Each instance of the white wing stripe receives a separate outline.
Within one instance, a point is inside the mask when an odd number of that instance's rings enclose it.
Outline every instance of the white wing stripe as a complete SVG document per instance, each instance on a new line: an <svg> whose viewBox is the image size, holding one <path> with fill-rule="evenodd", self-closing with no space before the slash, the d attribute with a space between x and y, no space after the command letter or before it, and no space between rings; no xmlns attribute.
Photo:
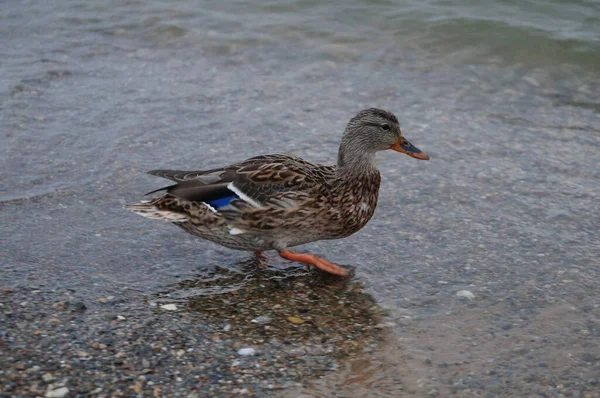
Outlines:
<svg viewBox="0 0 600 398"><path fill-rule="evenodd" d="M202 202L202 204L204 204L207 208L208 206L208 209L214 213L217 213L217 211L214 207L207 203L206 202Z"/></svg>
<svg viewBox="0 0 600 398"><path fill-rule="evenodd" d="M262 207L262 205L258 202L254 200L244 193L239 189L233 185L233 181L227 185L227 188L235 194L241 199L253 206L257 208Z"/></svg>

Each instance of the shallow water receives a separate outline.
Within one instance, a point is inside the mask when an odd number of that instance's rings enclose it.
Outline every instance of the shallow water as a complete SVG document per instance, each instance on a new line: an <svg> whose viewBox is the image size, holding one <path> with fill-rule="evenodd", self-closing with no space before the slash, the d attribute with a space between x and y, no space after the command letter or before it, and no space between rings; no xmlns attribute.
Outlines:
<svg viewBox="0 0 600 398"><path fill-rule="evenodd" d="M2 285L73 289L88 297L158 293L175 282L211 272L217 267L234 268L249 255L201 242L171 226L146 220L121 209L165 182L142 173L153 168L204 169L263 153L289 151L318 162L333 162L344 123L361 108L378 106L398 114L405 136L432 157L423 163L394 153L381 153L379 161L383 182L377 214L363 231L343 241L314 243L305 247L338 263L356 266L356 277L383 308L389 309L393 338L421 383L421 392L511 391L493 381L509 379L521 393L540 393L569 375L570 388L580 392L598 389L597 368L580 358L586 352L598 353L600 299L595 284L600 272L599 216L600 107L600 6L595 1L416 1L345 2L342 7L310 1L202 3L5 1L0 12L0 131L2 143L0 169ZM542 359L510 350L533 339L549 339ZM448 368L438 364L466 362L455 374L476 374L452 380ZM525 376L542 361L549 364L533 382ZM473 291L476 298L468 303L454 295L461 290ZM563 362L565 345L576 360ZM547 321L548 314L562 314L557 321Z"/></svg>

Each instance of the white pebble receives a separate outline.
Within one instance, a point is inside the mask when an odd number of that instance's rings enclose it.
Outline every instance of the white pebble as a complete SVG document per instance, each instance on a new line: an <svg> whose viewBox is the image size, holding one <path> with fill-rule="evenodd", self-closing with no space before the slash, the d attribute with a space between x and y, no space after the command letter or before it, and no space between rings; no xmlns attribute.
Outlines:
<svg viewBox="0 0 600 398"><path fill-rule="evenodd" d="M461 290L456 293L456 296L460 297L464 297L470 299L468 300L475 298L475 296L471 291L465 290Z"/></svg>
<svg viewBox="0 0 600 398"><path fill-rule="evenodd" d="M174 304L166 304L159 307L161 308L168 311L175 311L179 308Z"/></svg>
<svg viewBox="0 0 600 398"><path fill-rule="evenodd" d="M268 316L259 316L251 321L252 323L263 324L269 323L271 320L272 319Z"/></svg>
<svg viewBox="0 0 600 398"><path fill-rule="evenodd" d="M242 348L238 350L238 354L242 356L252 356L256 354L256 352L254 348Z"/></svg>
<svg viewBox="0 0 600 398"><path fill-rule="evenodd" d="M66 396L69 392L69 389L66 387L62 387L60 388L48 391L45 396L47 397L45 398L62 398Z"/></svg>

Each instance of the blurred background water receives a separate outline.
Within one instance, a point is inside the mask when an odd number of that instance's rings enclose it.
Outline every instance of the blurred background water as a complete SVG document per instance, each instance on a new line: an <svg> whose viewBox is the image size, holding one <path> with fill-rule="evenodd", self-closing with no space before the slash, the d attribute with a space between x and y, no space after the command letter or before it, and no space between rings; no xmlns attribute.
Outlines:
<svg viewBox="0 0 600 398"><path fill-rule="evenodd" d="M335 262L353 265L370 293L399 320L416 319L415 324L397 326L394 330L414 358L422 358L427 349L413 327L431 331L429 346L441 347L449 338L431 332L441 322L461 325L464 303L454 298L457 291L466 289L475 292L482 321L468 320L484 329L509 322L526 323L548 309L563 305L593 309L569 320L571 327L586 325L599 333L597 280L599 275L600 183L600 3L596 1L510 0L349 1L341 3L296 0L251 2L143 1L4 1L0 8L0 157L1 285L27 284L32 275L44 286L80 289L93 296L134 292L152 293L177 280L217 266L233 266L248 256L197 240L168 225L145 220L121 209L164 183L142 172L157 168L202 169L264 153L290 151L316 162L333 163L344 124L360 109L375 106L391 110L400 118L405 136L433 158L427 163L385 152L378 156L383 182L378 211L368 227L348 240L313 244L307 247ZM594 350L593 345L577 342L578 352ZM501 316L491 319L484 317L493 306ZM548 374L566 371L559 362ZM556 324L556 335L562 335L563 324ZM532 364L523 358L522 372ZM447 357L460 355L448 347ZM486 355L497 356L487 345Z"/></svg>
<svg viewBox="0 0 600 398"><path fill-rule="evenodd" d="M2 8L1 81L4 160L2 200L33 196L92 181L110 174L109 162L120 162L118 143L135 144L144 137L128 135L145 124L170 124L169 135L157 146L176 145L181 159L191 159L181 141L202 143L207 150L216 141L229 146L234 134L242 134L249 140L289 150L280 134L295 134L305 129L287 132L275 126L256 135L254 122L279 124L307 108L320 112L309 129L331 132L322 138L335 143L346 119L362 106L375 105L391 108L405 118L405 123L426 124L417 108L439 109L451 102L454 110L473 117L484 113L504 122L526 124L544 103L560 112L575 106L584 116L577 126L589 131L597 118L600 65L600 5L594 1L538 1L445 1L347 2L342 6L322 2L300 1L203 3L180 1L175 3L126 1L84 2L5 2ZM213 117L215 110L231 116L232 109L239 117ZM148 164L148 152L133 151ZM245 145L238 157L255 151ZM351 100L348 107L335 106L346 98ZM323 110L331 119L319 123ZM449 139L460 131L445 131ZM196 158L209 156L194 151Z"/></svg>

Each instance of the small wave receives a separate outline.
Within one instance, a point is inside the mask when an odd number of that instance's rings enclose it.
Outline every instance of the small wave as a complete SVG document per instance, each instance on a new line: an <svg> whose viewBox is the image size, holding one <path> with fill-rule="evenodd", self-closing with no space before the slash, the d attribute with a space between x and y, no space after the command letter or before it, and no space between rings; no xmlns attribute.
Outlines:
<svg viewBox="0 0 600 398"><path fill-rule="evenodd" d="M43 192L32 193L26 194L14 194L0 195L0 207L7 205L21 205L28 202L40 202L48 198L61 198L70 196L75 193L69 189L64 190L50 190Z"/></svg>

